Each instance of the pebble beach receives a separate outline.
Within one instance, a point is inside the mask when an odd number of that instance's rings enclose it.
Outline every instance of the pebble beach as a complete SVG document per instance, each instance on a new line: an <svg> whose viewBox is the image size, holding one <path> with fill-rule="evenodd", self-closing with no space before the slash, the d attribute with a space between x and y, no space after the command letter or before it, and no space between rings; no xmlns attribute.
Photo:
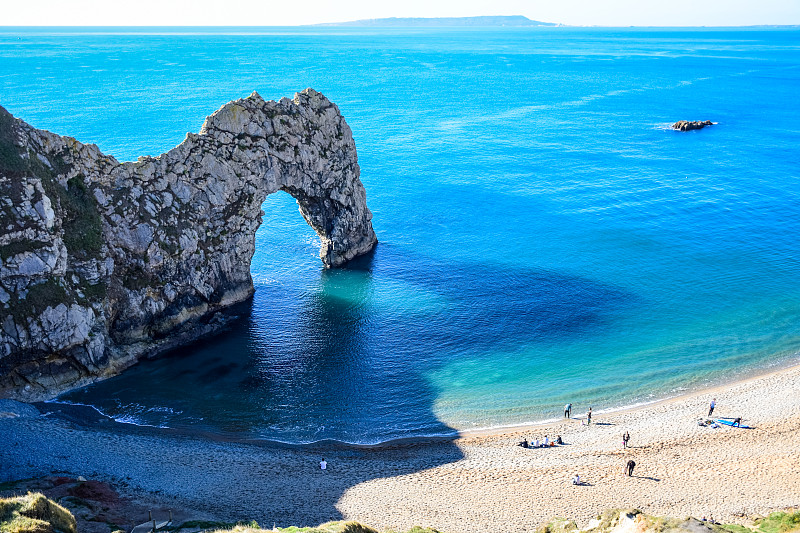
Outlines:
<svg viewBox="0 0 800 533"><path fill-rule="evenodd" d="M404 442L368 447L331 445L291 446L260 442L230 442L205 436L121 424L98 417L90 420L48 411L48 404L38 404L41 415L24 404L0 401L0 481L64 474L111 482L127 497L225 521L256 520L262 527L318 524L332 520L356 520L376 528L402 530L418 524L446 532L531 531L555 516L574 518L582 526L608 508L637 508L654 515L709 517L721 522L746 522L754 516L800 505L800 365L747 380L624 411L603 414L597 405L591 426L584 423L587 406L573 405L573 418L551 424L466 434L451 440ZM753 429L700 426L712 398L716 399L715 417L739 417ZM566 444L546 449L523 449L519 441L560 435ZM630 459L637 463L632 478L622 470ZM631 436L628 450L623 448L621 436L626 430ZM570 480L577 473L586 484L574 487ZM328 464L324 472L318 466L323 456Z"/></svg>

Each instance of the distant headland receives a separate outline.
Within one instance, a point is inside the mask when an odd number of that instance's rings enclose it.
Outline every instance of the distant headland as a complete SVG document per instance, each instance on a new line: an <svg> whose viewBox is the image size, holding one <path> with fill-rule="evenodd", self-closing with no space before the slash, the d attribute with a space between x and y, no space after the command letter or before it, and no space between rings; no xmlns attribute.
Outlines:
<svg viewBox="0 0 800 533"><path fill-rule="evenodd" d="M417 18L401 18L395 17L387 18L367 19L344 22L315 24L315 26L350 26L383 27L504 27L559 26L559 24L555 23L532 20L520 15L513 16L485 16L463 17Z"/></svg>

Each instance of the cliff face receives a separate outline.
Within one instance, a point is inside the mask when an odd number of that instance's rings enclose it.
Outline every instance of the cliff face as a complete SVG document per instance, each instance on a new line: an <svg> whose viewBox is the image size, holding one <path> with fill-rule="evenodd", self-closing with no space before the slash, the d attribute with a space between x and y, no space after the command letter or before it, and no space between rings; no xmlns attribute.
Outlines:
<svg viewBox="0 0 800 533"><path fill-rule="evenodd" d="M138 161L121 163L93 146L33 128L0 108L0 395L28 400L51 397L60 391L115 374L135 362L219 329L225 322L224 308L249 298L254 291L249 269L265 196L282 189L296 198L301 213L322 240L320 258L330 268L371 250L376 243L351 131L336 106L311 88L293 97L267 103L257 94L229 103L207 118L199 134L189 134L182 144L157 158L140 157Z"/></svg>

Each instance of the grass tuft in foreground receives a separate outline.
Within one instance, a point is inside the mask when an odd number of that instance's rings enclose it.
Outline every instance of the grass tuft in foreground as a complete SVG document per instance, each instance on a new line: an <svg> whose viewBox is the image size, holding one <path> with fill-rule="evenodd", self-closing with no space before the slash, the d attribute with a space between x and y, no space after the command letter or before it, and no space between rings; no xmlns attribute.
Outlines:
<svg viewBox="0 0 800 533"><path fill-rule="evenodd" d="M72 514L65 508L50 500L40 493L28 493L27 495L0 499L0 533L77 533L76 521Z"/></svg>

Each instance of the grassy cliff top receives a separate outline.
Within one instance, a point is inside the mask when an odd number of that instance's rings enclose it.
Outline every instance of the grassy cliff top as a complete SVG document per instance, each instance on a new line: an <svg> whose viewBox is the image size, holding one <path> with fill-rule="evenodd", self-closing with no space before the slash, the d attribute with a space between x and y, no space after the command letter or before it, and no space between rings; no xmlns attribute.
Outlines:
<svg viewBox="0 0 800 533"><path fill-rule="evenodd" d="M217 529L211 533L273 533L276 531L283 533L379 533L378 531L370 527L357 522L349 521L335 521L322 524L315 527L295 527L279 528L268 530L261 529L257 527L238 525L230 529ZM439 533L437 530L415 526L404 533Z"/></svg>
<svg viewBox="0 0 800 533"><path fill-rule="evenodd" d="M789 533L800 532L800 510L774 512L766 517L756 518L749 527L737 524L721 524L714 522L712 518L700 520L694 518L678 519L648 515L637 509L624 510L614 509L606 511L596 519L591 521L587 527L581 528L572 520L557 518L539 528L538 533L681 533L685 532L694 533Z"/></svg>
<svg viewBox="0 0 800 533"><path fill-rule="evenodd" d="M749 527L736 524L719 524L694 518L678 519L648 515L636 509L625 510L613 509L605 512L580 529L574 520L557 518L539 528L537 533L759 533L800 533L800 510L773 512L769 516L755 519ZM78 533L75 518L68 510L40 493L30 492L26 495L0 499L0 533ZM269 529L262 529L254 522L234 525L211 522L198 522L194 521L172 526L159 531L174 533L203 530L213 533L327 533L379 533L377 529L352 521L340 521L330 522L314 527L292 527ZM403 533L439 533L436 529L415 527ZM499 525L498 530L506 529Z"/></svg>

